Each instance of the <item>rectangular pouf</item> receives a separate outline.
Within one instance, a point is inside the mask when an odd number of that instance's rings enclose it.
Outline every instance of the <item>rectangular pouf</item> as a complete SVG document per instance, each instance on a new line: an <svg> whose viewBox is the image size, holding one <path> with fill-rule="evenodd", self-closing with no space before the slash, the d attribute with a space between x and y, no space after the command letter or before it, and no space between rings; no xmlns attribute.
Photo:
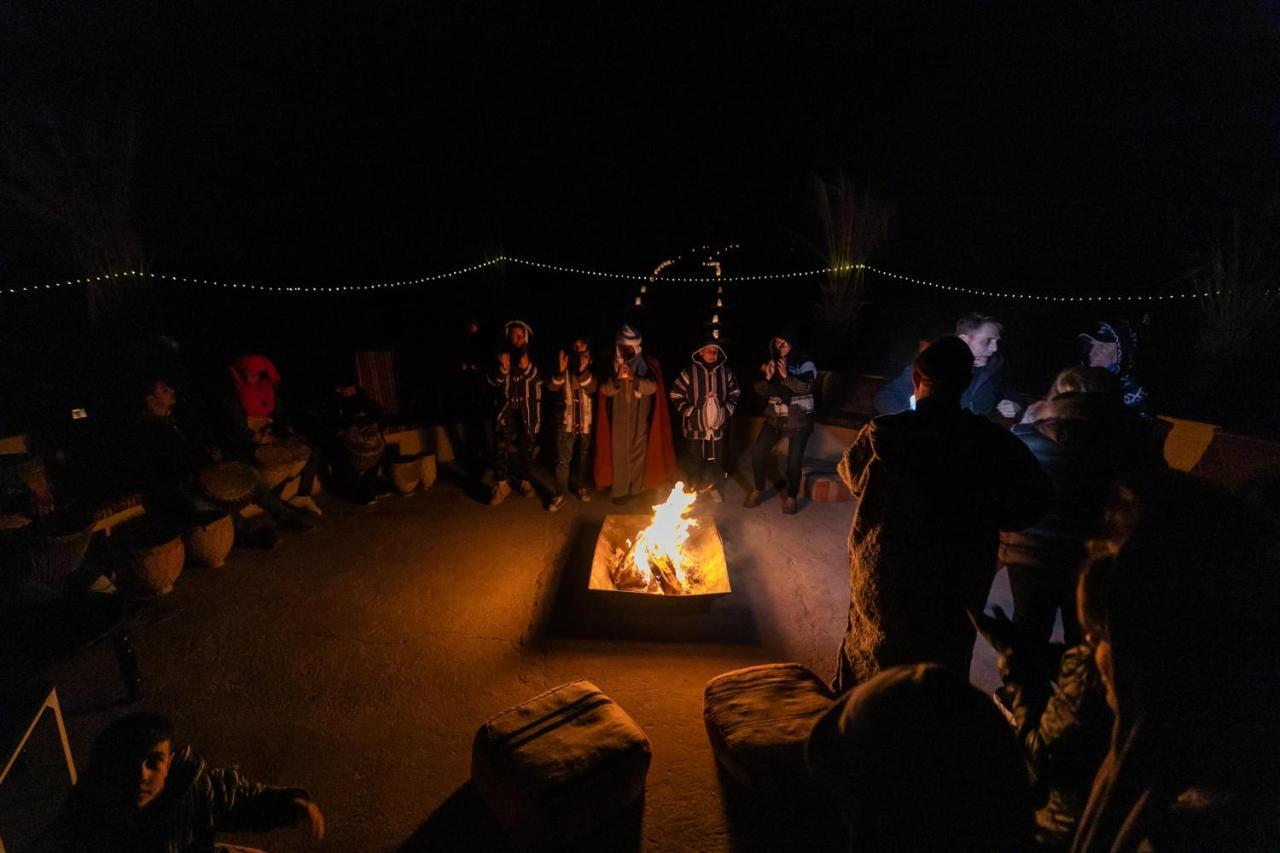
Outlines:
<svg viewBox="0 0 1280 853"><path fill-rule="evenodd" d="M471 771L473 782L497 820L517 842L526 847L559 847L591 834L635 802L643 793L651 756L649 739L632 718L590 681L580 680L556 687L492 718L479 729L474 740Z"/></svg>
<svg viewBox="0 0 1280 853"><path fill-rule="evenodd" d="M808 777L804 762L804 746L817 719L831 707L834 697L825 683L806 667L793 663L779 663L751 667L722 674L708 682L704 689L704 718L713 753L734 780L745 788L759 793L792 794L807 787Z"/></svg>
<svg viewBox="0 0 1280 853"><path fill-rule="evenodd" d="M802 477L803 491L813 502L844 502L852 499L851 493L835 472L829 472L806 469Z"/></svg>

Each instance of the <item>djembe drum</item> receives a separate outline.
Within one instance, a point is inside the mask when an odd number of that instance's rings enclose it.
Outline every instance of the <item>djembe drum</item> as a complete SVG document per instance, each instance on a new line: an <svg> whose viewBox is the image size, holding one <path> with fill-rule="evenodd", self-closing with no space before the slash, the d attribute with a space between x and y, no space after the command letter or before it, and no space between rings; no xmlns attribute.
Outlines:
<svg viewBox="0 0 1280 853"><path fill-rule="evenodd" d="M194 527L184 535L184 544L188 558L194 563L209 568L218 568L224 565L234 543L235 530L231 515L225 512L215 512L201 516Z"/></svg>
<svg viewBox="0 0 1280 853"><path fill-rule="evenodd" d="M343 433L343 445L349 466L356 476L361 476L377 465L385 450L386 444L380 429L375 423L347 428Z"/></svg>
<svg viewBox="0 0 1280 853"><path fill-rule="evenodd" d="M246 464L238 462L223 462L205 467L199 472L198 479L202 494L211 501L231 512L239 511L249 504L257 483L257 478L253 468Z"/></svg>
<svg viewBox="0 0 1280 853"><path fill-rule="evenodd" d="M257 447L254 452L255 463L260 472L267 487L273 490L294 476L293 472L296 467L301 470L297 460L292 452L286 447L281 444L268 444Z"/></svg>

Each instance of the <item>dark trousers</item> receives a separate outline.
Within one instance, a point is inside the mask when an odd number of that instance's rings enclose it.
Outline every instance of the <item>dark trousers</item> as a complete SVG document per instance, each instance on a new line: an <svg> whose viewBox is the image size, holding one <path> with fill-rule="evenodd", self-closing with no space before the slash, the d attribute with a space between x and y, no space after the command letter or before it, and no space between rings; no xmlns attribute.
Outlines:
<svg viewBox="0 0 1280 853"><path fill-rule="evenodd" d="M1083 642L1083 632L1076 614L1075 591L1079 564L1074 560L1064 561L1048 561L1038 564L1007 565L1014 608L1013 621L1025 629L1030 636L1047 642L1051 636L1056 615L1061 610L1064 629L1064 640L1069 648Z"/></svg>
<svg viewBox="0 0 1280 853"><path fill-rule="evenodd" d="M555 468L556 495L563 495L567 493L571 479L570 475L572 470L572 478L577 489L587 488L587 471L590 454L591 438L590 434L571 433L560 430L557 433L557 452Z"/></svg>
<svg viewBox="0 0 1280 853"><path fill-rule="evenodd" d="M766 488L766 465L770 451L785 435L789 441L786 470L786 495L794 499L799 491L804 451L813 430L811 425L797 431L784 430L766 421L751 450L752 466L755 490L762 491Z"/></svg>
<svg viewBox="0 0 1280 853"><path fill-rule="evenodd" d="M519 413L509 413L495 428L495 445L494 472L495 482L500 483L509 479L520 481L529 480L535 445L535 435Z"/></svg>
<svg viewBox="0 0 1280 853"><path fill-rule="evenodd" d="M725 463L724 456L726 442L723 437L715 440L706 439L687 438L689 485L696 489L701 489L710 486L718 487L724 478Z"/></svg>

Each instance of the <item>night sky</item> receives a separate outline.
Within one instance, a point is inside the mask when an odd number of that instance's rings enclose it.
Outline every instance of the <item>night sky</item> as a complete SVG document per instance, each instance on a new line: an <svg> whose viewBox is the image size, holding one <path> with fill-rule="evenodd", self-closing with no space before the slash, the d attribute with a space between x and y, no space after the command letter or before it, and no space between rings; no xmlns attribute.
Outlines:
<svg viewBox="0 0 1280 853"><path fill-rule="evenodd" d="M41 117L63 128L127 117L137 126L131 210L145 258L155 271L283 283L328 284L413 277L501 253L639 273L695 244L737 242L747 247L732 274L820 266L814 178L847 175L893 211L889 240L873 259L892 269L969 286L1051 292L1157 292L1169 290L1237 220L1247 235L1268 234L1280 179L1280 42L1274 3L1197 2L738 4L715 8L542 4L247 4L7 4L0 46L5 112L16 127ZM0 211L0 279L20 285L73 275L56 231L8 203Z"/></svg>

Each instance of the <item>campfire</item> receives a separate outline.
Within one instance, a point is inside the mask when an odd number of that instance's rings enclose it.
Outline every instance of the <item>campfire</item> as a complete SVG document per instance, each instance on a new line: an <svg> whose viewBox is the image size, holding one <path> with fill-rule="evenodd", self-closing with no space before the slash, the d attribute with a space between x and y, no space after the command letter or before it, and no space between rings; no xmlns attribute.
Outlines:
<svg viewBox="0 0 1280 853"><path fill-rule="evenodd" d="M684 483L677 482L666 500L653 508L653 516L635 515L606 517L597 543L589 587L595 589L672 596L704 595L730 592L722 541L711 519L694 519L691 514L698 493L684 489Z"/></svg>

